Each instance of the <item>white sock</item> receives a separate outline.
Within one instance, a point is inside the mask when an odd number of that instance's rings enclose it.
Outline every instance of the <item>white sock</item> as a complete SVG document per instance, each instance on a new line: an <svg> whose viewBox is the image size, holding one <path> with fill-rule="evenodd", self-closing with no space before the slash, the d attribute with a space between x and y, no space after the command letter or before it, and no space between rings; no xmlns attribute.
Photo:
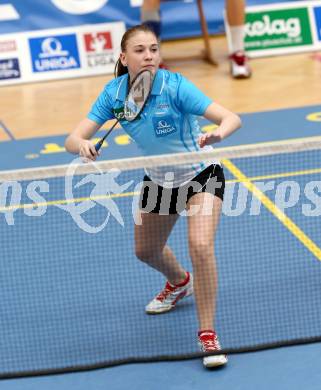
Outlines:
<svg viewBox="0 0 321 390"><path fill-rule="evenodd" d="M240 25L238 26L229 26L230 32L230 54L234 53L238 51L244 51L244 45L245 31L245 27L244 25Z"/></svg>

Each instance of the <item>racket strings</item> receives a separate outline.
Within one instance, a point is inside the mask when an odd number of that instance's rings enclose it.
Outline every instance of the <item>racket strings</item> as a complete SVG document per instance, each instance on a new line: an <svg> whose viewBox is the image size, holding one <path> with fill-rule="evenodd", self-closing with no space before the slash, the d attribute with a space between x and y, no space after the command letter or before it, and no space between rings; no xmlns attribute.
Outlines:
<svg viewBox="0 0 321 390"><path fill-rule="evenodd" d="M154 76L149 70L144 70L137 74L130 86L127 96L124 103L124 119L131 122L138 118L140 114L143 110L148 99L152 88ZM118 119L112 127L108 130L104 136L100 141L96 143L95 148L98 153L105 140L119 121Z"/></svg>
<svg viewBox="0 0 321 390"><path fill-rule="evenodd" d="M151 72L146 70L137 75L133 82L131 86L124 104L124 116L127 121L131 121L135 120L142 111L149 97L151 91L153 80L153 76Z"/></svg>

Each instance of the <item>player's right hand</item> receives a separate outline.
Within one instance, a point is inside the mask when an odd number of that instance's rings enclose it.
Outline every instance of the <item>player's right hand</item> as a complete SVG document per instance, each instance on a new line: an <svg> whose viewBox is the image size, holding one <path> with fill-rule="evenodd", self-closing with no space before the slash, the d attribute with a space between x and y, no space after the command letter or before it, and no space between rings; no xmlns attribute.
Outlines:
<svg viewBox="0 0 321 390"><path fill-rule="evenodd" d="M82 157L84 162L93 161L95 161L99 155L100 153L96 151L95 146L92 141L88 140L83 140L80 142L79 149L79 153L80 157Z"/></svg>

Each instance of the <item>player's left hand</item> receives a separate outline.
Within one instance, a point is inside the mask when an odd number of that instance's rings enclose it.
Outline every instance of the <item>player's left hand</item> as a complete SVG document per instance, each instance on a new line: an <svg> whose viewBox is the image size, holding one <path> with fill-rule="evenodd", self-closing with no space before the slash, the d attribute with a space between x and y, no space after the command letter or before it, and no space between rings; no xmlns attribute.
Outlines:
<svg viewBox="0 0 321 390"><path fill-rule="evenodd" d="M198 142L199 145L202 149L205 145L209 145L211 144L220 142L222 139L221 135L216 132L210 132L205 134L204 134L199 137Z"/></svg>

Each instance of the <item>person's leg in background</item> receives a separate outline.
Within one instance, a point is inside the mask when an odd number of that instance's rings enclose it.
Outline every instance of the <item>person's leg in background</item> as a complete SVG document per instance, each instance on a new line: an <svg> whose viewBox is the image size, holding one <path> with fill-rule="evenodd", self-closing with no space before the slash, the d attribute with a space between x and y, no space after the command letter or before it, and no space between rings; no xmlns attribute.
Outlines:
<svg viewBox="0 0 321 390"><path fill-rule="evenodd" d="M248 63L248 59L245 54L244 46L245 32L245 0L226 0L225 2L227 23L228 23L230 31L230 41L231 47L229 55L231 67L231 73L234 78L247 78L251 76L251 71L250 67Z"/></svg>
<svg viewBox="0 0 321 390"><path fill-rule="evenodd" d="M146 25L153 31L154 31L159 40L160 43L161 39L161 32L162 24L160 10L160 1L162 0L143 0L143 3L141 9L141 23ZM159 67L161 68L165 68L166 70L166 67L163 62L162 60Z"/></svg>
<svg viewBox="0 0 321 390"><path fill-rule="evenodd" d="M230 37L232 50L229 54L231 67L231 73L234 78L247 78L251 76L251 70L249 66L247 56L246 58L244 50L245 20L245 0L226 0L225 2L227 21L230 28ZM152 29L160 40L161 30L162 24L160 12L160 0L143 0L143 4L141 8L141 23L145 24ZM160 68L166 68L162 62L161 63Z"/></svg>
<svg viewBox="0 0 321 390"><path fill-rule="evenodd" d="M161 31L161 27L160 6L160 0L144 0L141 9L141 23L146 25L155 32L156 36L160 39Z"/></svg>

